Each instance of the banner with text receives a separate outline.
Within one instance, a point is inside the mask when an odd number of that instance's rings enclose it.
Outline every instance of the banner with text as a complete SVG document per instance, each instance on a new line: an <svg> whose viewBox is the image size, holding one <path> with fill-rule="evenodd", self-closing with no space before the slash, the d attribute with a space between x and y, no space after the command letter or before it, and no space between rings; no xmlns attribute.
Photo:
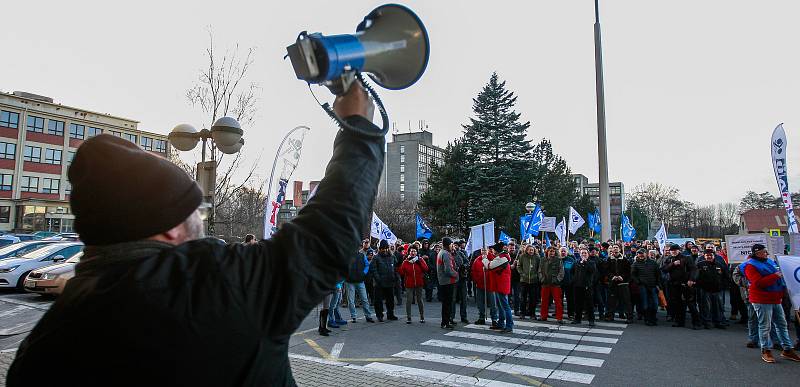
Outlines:
<svg viewBox="0 0 800 387"><path fill-rule="evenodd" d="M741 263L745 261L751 253L751 249L754 244L761 244L765 246L769 249L768 239L766 234L747 234L743 235L726 235L725 238L729 263Z"/></svg>
<svg viewBox="0 0 800 387"><path fill-rule="evenodd" d="M794 309L800 309L800 256L790 256L778 255L777 260L784 278Z"/></svg>
<svg viewBox="0 0 800 387"><path fill-rule="evenodd" d="M543 217L541 225L539 231L546 232L555 232L556 228L556 217Z"/></svg>

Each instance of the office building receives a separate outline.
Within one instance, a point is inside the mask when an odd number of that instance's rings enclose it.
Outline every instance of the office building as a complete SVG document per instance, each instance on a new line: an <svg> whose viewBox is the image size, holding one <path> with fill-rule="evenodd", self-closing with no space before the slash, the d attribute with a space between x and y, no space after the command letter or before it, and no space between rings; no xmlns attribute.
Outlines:
<svg viewBox="0 0 800 387"><path fill-rule="evenodd" d="M387 144L383 173L380 181L378 193L379 197L396 195L403 201L408 200L417 201L427 189L432 166L443 164L444 149L433 145L432 133L425 130L419 132L401 133L393 133L391 142Z"/></svg>
<svg viewBox="0 0 800 387"><path fill-rule="evenodd" d="M609 189L610 209L611 217L612 235L619 234L621 221L621 217L626 208L625 203L625 197L624 184L621 182L609 182ZM581 174L573 174L572 176L577 192L581 194L588 195L595 206L599 207L600 196L599 187L599 183L589 183L588 178ZM586 216L584 213L582 216Z"/></svg>
<svg viewBox="0 0 800 387"><path fill-rule="evenodd" d="M67 170L77 149L83 141L102 133L108 133L130 141L157 155L168 157L167 136L138 130L138 121L54 103L52 98L17 91L12 93L0 93L0 232L27 232L44 231L73 232L73 216L70 209L69 198L71 187L67 179ZM119 203L120 206L131 205L135 207L136 203Z"/></svg>

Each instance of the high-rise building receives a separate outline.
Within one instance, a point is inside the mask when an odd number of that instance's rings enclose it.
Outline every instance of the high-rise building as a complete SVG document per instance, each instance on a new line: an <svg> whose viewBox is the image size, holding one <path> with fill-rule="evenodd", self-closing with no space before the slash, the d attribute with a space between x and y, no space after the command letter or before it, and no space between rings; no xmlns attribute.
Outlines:
<svg viewBox="0 0 800 387"><path fill-rule="evenodd" d="M610 209L611 217L612 235L619 233L621 222L621 217L626 208L625 203L625 197L624 184L621 182L609 182L609 189ZM594 205L599 207L600 196L599 187L599 183L589 183L588 178L581 174L572 174L573 182L574 180L577 192L589 196Z"/></svg>
<svg viewBox="0 0 800 387"><path fill-rule="evenodd" d="M130 141L157 155L168 157L167 136L137 130L138 122L133 120L62 105L54 102L52 98L19 91L11 93L0 92L0 231L31 232L39 231L72 232L74 217L71 213L69 202L71 187L67 178L67 170L77 149L83 141L102 133L108 133ZM136 203L119 203L120 206L136 205Z"/></svg>
<svg viewBox="0 0 800 387"><path fill-rule="evenodd" d="M397 195L401 200L419 200L421 194L427 190L431 169L434 164L439 165L443 164L444 149L433 145L432 133L425 130L419 132L403 133L394 133L391 142L387 144L383 173L380 181L378 195L383 196Z"/></svg>

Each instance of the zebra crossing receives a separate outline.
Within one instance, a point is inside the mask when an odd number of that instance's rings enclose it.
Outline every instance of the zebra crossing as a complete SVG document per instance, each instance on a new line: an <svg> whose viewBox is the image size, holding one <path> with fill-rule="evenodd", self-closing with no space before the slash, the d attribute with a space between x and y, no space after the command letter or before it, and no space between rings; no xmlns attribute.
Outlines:
<svg viewBox="0 0 800 387"><path fill-rule="evenodd" d="M393 376L434 379L444 384L455 385L494 386L556 385L561 386L589 385L594 381L596 371L605 364L615 344L619 342L627 325L614 323L598 322L595 327L580 325L560 325L553 321L523 321L515 321L514 332L510 334L494 331L485 325L461 325L455 330L441 333L441 337L435 337L420 343L415 347L402 350L390 356L403 361L391 362L376 361L366 364L365 368Z"/></svg>

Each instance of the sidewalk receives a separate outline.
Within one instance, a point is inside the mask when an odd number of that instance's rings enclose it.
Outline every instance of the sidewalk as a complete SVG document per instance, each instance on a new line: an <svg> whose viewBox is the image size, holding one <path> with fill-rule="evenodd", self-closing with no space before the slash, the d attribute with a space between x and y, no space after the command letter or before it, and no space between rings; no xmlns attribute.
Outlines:
<svg viewBox="0 0 800 387"><path fill-rule="evenodd" d="M0 387L4 387L6 384L6 375L12 363L15 356L15 352L0 352Z"/></svg>

